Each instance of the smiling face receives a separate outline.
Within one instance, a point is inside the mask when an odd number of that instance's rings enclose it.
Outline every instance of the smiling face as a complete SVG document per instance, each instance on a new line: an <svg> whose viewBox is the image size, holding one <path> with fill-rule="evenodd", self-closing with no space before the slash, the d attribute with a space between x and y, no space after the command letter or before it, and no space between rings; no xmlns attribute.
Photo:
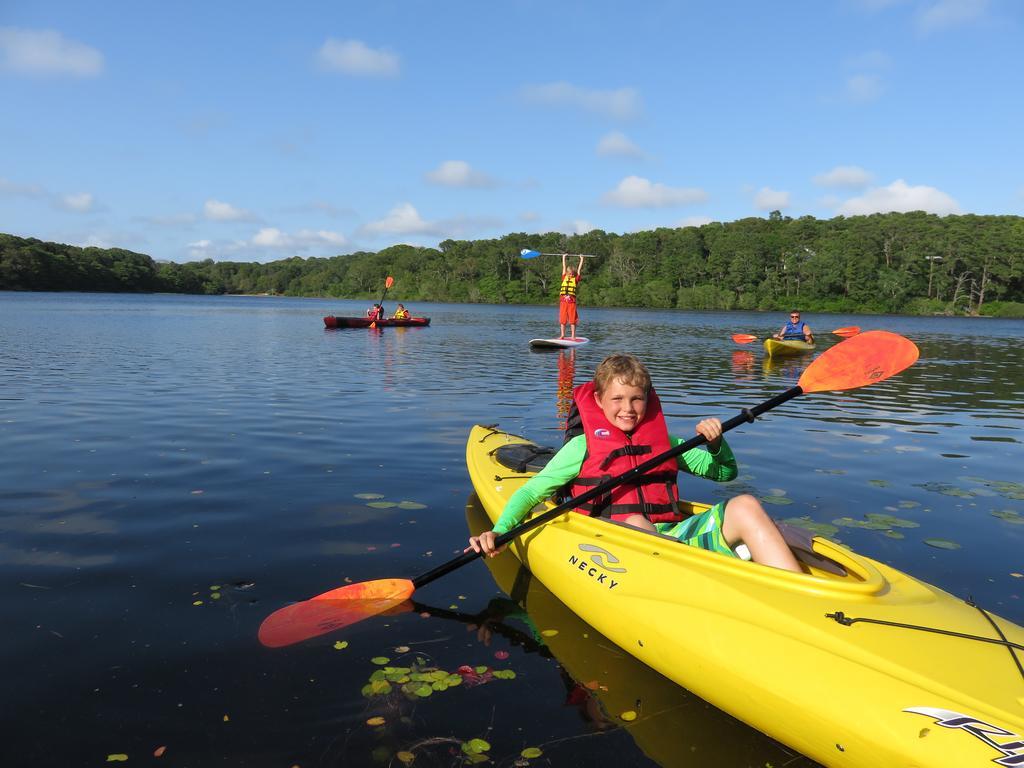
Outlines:
<svg viewBox="0 0 1024 768"><path fill-rule="evenodd" d="M647 391L639 386L625 383L621 378L614 378L601 393L595 391L594 395L596 403L601 409L607 420L613 425L624 432L629 433L640 423L646 411L647 399Z"/></svg>

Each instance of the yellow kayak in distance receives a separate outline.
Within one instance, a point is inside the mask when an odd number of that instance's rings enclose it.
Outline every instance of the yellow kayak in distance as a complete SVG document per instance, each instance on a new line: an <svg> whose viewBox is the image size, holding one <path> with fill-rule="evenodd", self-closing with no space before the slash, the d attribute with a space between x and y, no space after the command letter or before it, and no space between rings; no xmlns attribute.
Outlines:
<svg viewBox="0 0 1024 768"><path fill-rule="evenodd" d="M806 572L795 574L684 545L672 539L601 519L568 512L514 540L509 549L569 609L620 647L661 674L742 721L827 766L1012 766L1024 750L1024 629L907 574L818 537L790 544ZM495 522L509 497L536 471L536 464L518 472L522 453L537 453L531 442L493 427L475 426L467 442L467 467L477 495L490 520ZM521 454L507 465L500 460L509 452ZM697 513L708 506L686 502ZM535 511L552 508L547 501Z"/></svg>
<svg viewBox="0 0 1024 768"><path fill-rule="evenodd" d="M786 340L782 341L770 338L764 340L764 348L765 352L768 357L775 357L796 355L815 350L815 344L797 340Z"/></svg>

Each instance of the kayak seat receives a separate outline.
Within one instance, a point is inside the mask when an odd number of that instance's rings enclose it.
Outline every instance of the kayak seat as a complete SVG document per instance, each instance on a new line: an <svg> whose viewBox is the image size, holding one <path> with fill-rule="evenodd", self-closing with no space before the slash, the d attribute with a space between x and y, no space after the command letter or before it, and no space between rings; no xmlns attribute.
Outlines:
<svg viewBox="0 0 1024 768"><path fill-rule="evenodd" d="M524 443L518 443L499 446L493 453L494 458L503 466L519 473L529 472L536 473L543 469L550 460L557 453L555 449Z"/></svg>

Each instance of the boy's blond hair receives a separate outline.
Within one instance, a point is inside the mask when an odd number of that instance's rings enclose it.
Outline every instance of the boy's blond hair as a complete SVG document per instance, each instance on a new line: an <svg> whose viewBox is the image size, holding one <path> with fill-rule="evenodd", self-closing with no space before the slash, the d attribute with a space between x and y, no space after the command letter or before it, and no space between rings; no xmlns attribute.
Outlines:
<svg viewBox="0 0 1024 768"><path fill-rule="evenodd" d="M614 380L621 380L624 384L641 388L646 394L651 388L651 378L649 372L642 362L635 356L627 354L616 353L605 358L599 365L595 371L594 378L595 391L600 396Z"/></svg>

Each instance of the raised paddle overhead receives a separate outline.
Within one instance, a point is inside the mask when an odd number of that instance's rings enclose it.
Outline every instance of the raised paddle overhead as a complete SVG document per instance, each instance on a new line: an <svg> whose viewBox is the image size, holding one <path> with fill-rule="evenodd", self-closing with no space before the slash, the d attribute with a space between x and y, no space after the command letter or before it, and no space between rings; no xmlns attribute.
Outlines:
<svg viewBox="0 0 1024 768"><path fill-rule="evenodd" d="M580 346L589 342L589 339L582 337L577 337L573 338L568 337L564 338L540 339L531 339L529 343L531 347L536 349L553 348L571 348Z"/></svg>

